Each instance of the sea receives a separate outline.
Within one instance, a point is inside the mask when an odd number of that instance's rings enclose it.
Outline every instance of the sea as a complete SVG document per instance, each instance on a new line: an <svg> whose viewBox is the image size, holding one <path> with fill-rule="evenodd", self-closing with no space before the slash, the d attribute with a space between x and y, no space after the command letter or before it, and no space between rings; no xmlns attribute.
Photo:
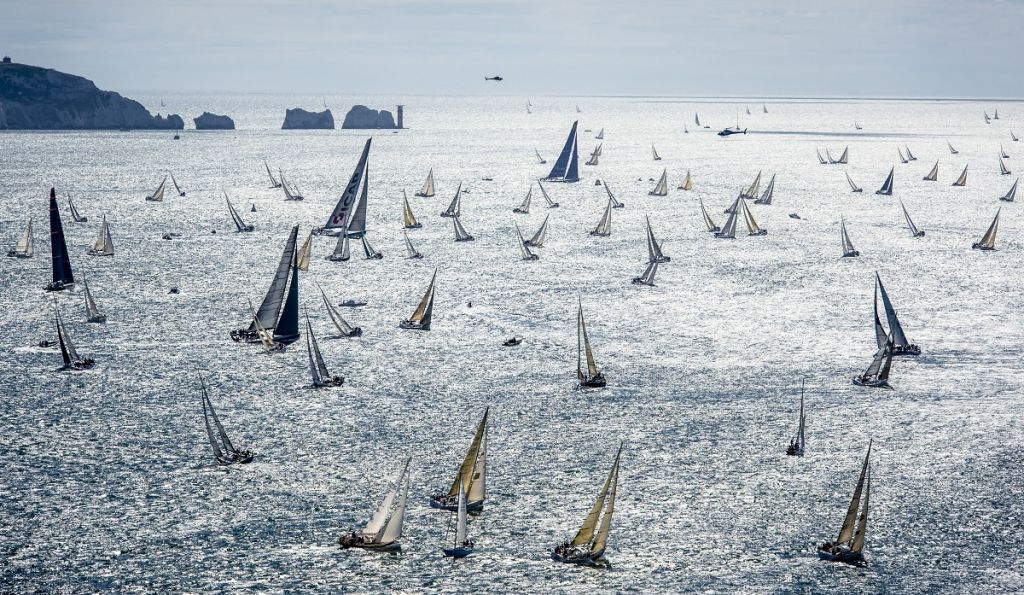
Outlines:
<svg viewBox="0 0 1024 595"><path fill-rule="evenodd" d="M0 260L0 592L324 592L1005 593L1023 590L1024 476L1021 458L1024 429L1024 224L1018 203L1000 202L1024 166L1024 108L1020 102L750 98L334 96L134 93L153 112L181 114L189 124L176 141L170 131L0 132L0 240L12 248L31 217L35 226L35 257ZM331 373L346 376L343 388L312 389L304 338L277 355L229 339L269 288L289 230L298 224L300 242L327 220L370 137L368 240L385 258L367 261L356 242L350 262L327 262L336 240L314 236L311 266L300 277L301 298ZM486 507L468 523L475 553L455 562L440 552L452 539L453 515L428 507L428 496L449 487L486 408L490 413ZM622 444L621 471L605 570L555 563L549 551L579 530ZM411 490L400 555L340 549L336 538L366 522L410 456ZM853 386L876 352L872 313L876 271L921 355L893 361L890 391ZM864 569L818 560L815 544L836 538L870 442L872 483ZM355 103L404 112L406 130L280 130L286 108L330 106L338 124ZM75 276L87 280L107 324L86 324L83 289L51 294L47 209L49 188L56 188ZM717 239L704 228L700 205L722 226L723 210L761 174L761 189L775 176L773 203L749 207L767 236ZM201 379L235 445L255 452L253 464L216 466L202 425ZM574 121L579 121L580 182L544 186L559 208L547 209L535 183L549 172ZM578 304L608 387L582 391L576 387ZM35 345L56 339L55 307L82 354L98 362L89 372L60 371L60 352ZM437 270L436 298L431 332L400 330ZM646 218L671 261L659 267L654 288L630 284L647 267ZM336 339L318 288L334 302L365 300L365 307L339 309L364 335ZM529 237L550 217L539 261L521 261L514 224ZM452 220L439 217L462 183L461 222L476 241L455 243ZM406 260L402 223L403 191L423 228L407 231L423 260ZM190 119L207 110L235 118L235 131L194 131ZM801 389L807 408L806 457L784 455L797 426ZM613 212L610 237L591 237L608 201L598 179L626 206ZM298 187L306 200L290 203L269 182L264 163ZM186 194L154 203L143 200L170 173ZM105 216L116 255L88 256ZM1001 209L996 252L971 250ZM235 234L224 193L256 231ZM841 259L840 217L861 256ZM413 196L432 168L438 193L432 199ZM837 157L849 147L848 165L820 165L815 151ZM670 179L668 196L647 195L664 170ZM69 193L88 223L72 223L66 206ZM893 196L873 193L895 167ZM911 238L900 203L927 236ZM533 186L530 214L512 214ZM748 133L724 138L714 133L737 124ZM603 142L599 166L582 163ZM937 161L938 182L922 180ZM966 187L950 186L967 167ZM693 190L676 189L689 171ZM865 190L852 194L844 172Z"/></svg>

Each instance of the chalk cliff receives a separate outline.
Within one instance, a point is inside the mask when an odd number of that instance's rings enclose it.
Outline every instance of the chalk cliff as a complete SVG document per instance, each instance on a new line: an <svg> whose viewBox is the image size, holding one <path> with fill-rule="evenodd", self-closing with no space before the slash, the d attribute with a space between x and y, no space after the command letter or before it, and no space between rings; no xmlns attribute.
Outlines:
<svg viewBox="0 0 1024 595"><path fill-rule="evenodd" d="M398 128L391 112L387 110L382 110L378 111L367 107L363 105L354 105L346 115L342 127L344 129L394 129Z"/></svg>
<svg viewBox="0 0 1024 595"><path fill-rule="evenodd" d="M298 108L286 109L286 116L281 129L334 129L335 125L332 113L328 108L322 112L311 112Z"/></svg>

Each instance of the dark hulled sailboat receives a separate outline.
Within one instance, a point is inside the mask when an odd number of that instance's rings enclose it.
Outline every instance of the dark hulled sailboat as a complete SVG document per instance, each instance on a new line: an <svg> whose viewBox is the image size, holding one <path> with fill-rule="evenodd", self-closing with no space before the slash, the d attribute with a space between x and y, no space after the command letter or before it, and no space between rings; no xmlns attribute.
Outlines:
<svg viewBox="0 0 1024 595"><path fill-rule="evenodd" d="M826 542L819 545L818 550L819 557L824 560L841 562L864 567L866 563L863 553L868 517L868 512L870 493L870 471L869 462L871 450L871 442L869 447L863 463L860 475L849 506L838 536L835 541ZM861 515L858 521L858 509Z"/></svg>
<svg viewBox="0 0 1024 595"><path fill-rule="evenodd" d="M257 323L267 331L272 331L279 325L279 318L283 316L282 307L288 287L289 272L296 260L296 248L298 227L296 224L289 234L286 244L270 287L256 314L255 318L248 328L231 331L231 338L235 341L244 341L248 343L262 342L257 329ZM297 339L298 333L298 304L297 297L295 301L294 324L294 331ZM295 294L297 295L297 284Z"/></svg>
<svg viewBox="0 0 1024 595"><path fill-rule="evenodd" d="M554 182L565 182L570 183L579 181L578 168L578 151L577 134L578 120L572 126L563 148L545 181Z"/></svg>
<svg viewBox="0 0 1024 595"><path fill-rule="evenodd" d="M876 271L876 289L874 303L875 329L877 347L881 349L887 341L891 341L892 356L909 355L920 355L921 351L920 347L908 339L899 320L894 307ZM878 296L881 297L889 330L887 334L882 327L878 314Z"/></svg>

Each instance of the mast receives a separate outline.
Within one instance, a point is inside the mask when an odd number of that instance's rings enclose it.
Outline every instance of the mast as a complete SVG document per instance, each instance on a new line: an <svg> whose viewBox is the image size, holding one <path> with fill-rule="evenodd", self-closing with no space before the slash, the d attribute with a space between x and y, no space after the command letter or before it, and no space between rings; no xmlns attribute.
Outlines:
<svg viewBox="0 0 1024 595"><path fill-rule="evenodd" d="M54 188L51 188L49 202L50 237L51 243L52 287L57 288L75 284L74 278L70 262Z"/></svg>
<svg viewBox="0 0 1024 595"><path fill-rule="evenodd" d="M338 230L348 234L350 229L353 234L365 232L365 201L368 191L368 156L373 138L368 138L365 143L359 159L351 177L327 221L322 227L321 231ZM363 209L363 220L361 224L351 225L356 204L357 196Z"/></svg>
<svg viewBox="0 0 1024 595"><path fill-rule="evenodd" d="M578 158L577 131L578 121L575 121L572 126L562 150L552 169L549 174L545 179L548 181L565 182L576 182L579 180L578 171Z"/></svg>

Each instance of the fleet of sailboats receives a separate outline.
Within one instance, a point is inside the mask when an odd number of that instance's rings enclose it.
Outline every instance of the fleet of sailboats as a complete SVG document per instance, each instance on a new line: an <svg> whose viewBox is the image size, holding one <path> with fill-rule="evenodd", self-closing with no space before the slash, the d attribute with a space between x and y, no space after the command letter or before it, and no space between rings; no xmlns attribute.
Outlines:
<svg viewBox="0 0 1024 595"><path fill-rule="evenodd" d="M487 436L489 409L485 409L484 415L478 424L474 436L451 485L447 492L440 492L430 497L429 503L432 508L447 510L457 510L460 504L460 495L462 500L462 504L467 510L474 511L482 510L486 499L487 453L488 443Z"/></svg>
<svg viewBox="0 0 1024 595"><path fill-rule="evenodd" d="M556 561L590 566L600 564L606 550L609 538L617 493L620 461L623 446L620 444L611 469L595 501L579 530L571 541L566 541L554 548L552 558Z"/></svg>

